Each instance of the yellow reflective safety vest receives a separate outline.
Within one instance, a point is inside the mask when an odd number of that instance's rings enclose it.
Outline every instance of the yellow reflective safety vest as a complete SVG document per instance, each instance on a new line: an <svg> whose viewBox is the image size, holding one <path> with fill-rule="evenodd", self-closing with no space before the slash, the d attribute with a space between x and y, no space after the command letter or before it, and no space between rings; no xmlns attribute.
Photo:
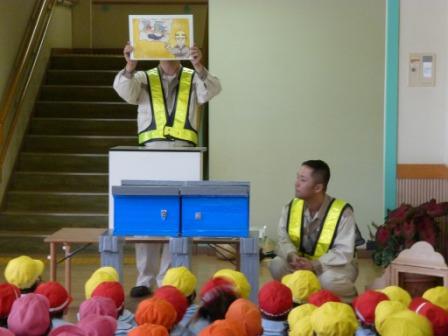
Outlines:
<svg viewBox="0 0 448 336"><path fill-rule="evenodd" d="M349 204L342 200L334 199L331 203L323 220L323 224L319 232L311 255L306 254L301 243L301 238L303 234L304 201L295 197L290 203L289 210L287 228L288 234L292 242L296 247L299 254L313 260L318 259L325 254L326 254L333 244L342 215L347 207L352 208Z"/></svg>
<svg viewBox="0 0 448 336"><path fill-rule="evenodd" d="M190 125L189 118L190 113L189 108L192 91L194 70L182 67L180 71L180 77L172 113L168 114L167 106L158 66L146 72L148 84L149 97L152 113L152 121L148 128L139 133L139 144L141 145L147 142L155 141L178 140L186 141L194 145L198 145L198 135L196 130Z"/></svg>

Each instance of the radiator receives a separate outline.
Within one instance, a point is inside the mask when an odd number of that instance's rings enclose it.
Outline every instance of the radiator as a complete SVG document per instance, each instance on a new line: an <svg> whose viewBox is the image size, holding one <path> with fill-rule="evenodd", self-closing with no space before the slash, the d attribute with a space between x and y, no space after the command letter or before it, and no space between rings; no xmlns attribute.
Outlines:
<svg viewBox="0 0 448 336"><path fill-rule="evenodd" d="M448 179L397 179L397 206L404 203L410 204L415 206L428 201L433 198L440 202L448 201Z"/></svg>

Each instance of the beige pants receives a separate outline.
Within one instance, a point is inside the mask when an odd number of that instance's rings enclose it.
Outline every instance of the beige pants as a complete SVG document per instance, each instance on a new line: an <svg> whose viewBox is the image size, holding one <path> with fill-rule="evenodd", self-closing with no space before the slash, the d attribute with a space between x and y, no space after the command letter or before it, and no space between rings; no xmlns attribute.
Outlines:
<svg viewBox="0 0 448 336"><path fill-rule="evenodd" d="M351 263L344 266L336 266L330 267L326 266L323 273L318 277L321 284L321 287L330 291L339 296L343 302L350 303L357 295L357 291L354 283L358 274L358 270L356 260ZM269 268L273 278L280 281L284 275L294 272L290 267L286 260L278 256L271 261Z"/></svg>

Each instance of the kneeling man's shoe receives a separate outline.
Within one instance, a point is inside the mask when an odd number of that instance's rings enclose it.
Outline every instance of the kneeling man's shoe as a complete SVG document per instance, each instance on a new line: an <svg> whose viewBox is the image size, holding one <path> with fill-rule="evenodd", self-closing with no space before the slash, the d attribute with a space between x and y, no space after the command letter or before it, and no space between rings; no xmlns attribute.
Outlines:
<svg viewBox="0 0 448 336"><path fill-rule="evenodd" d="M130 292L130 296L134 298L144 297L147 296L151 294L151 289L145 286L135 286L137 287L133 287Z"/></svg>

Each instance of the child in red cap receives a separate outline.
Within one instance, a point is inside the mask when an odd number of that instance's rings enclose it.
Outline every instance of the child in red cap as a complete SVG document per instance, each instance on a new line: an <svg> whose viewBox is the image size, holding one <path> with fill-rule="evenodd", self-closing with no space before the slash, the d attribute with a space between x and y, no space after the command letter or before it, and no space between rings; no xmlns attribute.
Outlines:
<svg viewBox="0 0 448 336"><path fill-rule="evenodd" d="M281 336L286 334L288 328L287 321L288 313L293 307L293 298L290 288L278 281L274 280L265 284L260 290L258 294L259 307L262 315L263 336Z"/></svg>
<svg viewBox="0 0 448 336"><path fill-rule="evenodd" d="M312 294L308 297L308 303L315 305L317 307L319 307L325 303L330 302L341 302L341 299L332 292L328 290L322 289Z"/></svg>
<svg viewBox="0 0 448 336"><path fill-rule="evenodd" d="M196 315L187 327L189 331L196 335L203 329L213 322L224 318L229 306L238 298L234 285L231 281L221 277L214 277L205 283L202 287L199 294L201 301L198 311Z"/></svg>
<svg viewBox="0 0 448 336"><path fill-rule="evenodd" d="M378 334L375 328L375 310L378 304L383 301L389 300L389 297L383 293L378 291L368 290L354 299L353 304L353 308L358 319L360 323L360 327L358 329L356 333L357 336L374 336Z"/></svg>
<svg viewBox="0 0 448 336"><path fill-rule="evenodd" d="M2 283L0 286L0 327L7 327L7 319L9 314L11 310L12 305L16 299L20 297L20 289L12 284L6 283Z"/></svg>
<svg viewBox="0 0 448 336"><path fill-rule="evenodd" d="M72 298L67 291L62 285L57 282L50 282L40 283L36 289L34 293L45 296L49 302L49 311L51 319L52 327L53 329L66 324L71 324L63 319L64 314L66 313L71 302Z"/></svg>
<svg viewBox="0 0 448 336"><path fill-rule="evenodd" d="M130 330L131 330L138 325L135 321L134 316L129 310L125 309L125 301L124 303L125 296L123 287L120 282L114 281L106 281L108 282L103 282L96 287L92 293L92 297L106 297L111 298L114 302L116 306L117 312L117 327L115 333L116 336L127 335Z"/></svg>

